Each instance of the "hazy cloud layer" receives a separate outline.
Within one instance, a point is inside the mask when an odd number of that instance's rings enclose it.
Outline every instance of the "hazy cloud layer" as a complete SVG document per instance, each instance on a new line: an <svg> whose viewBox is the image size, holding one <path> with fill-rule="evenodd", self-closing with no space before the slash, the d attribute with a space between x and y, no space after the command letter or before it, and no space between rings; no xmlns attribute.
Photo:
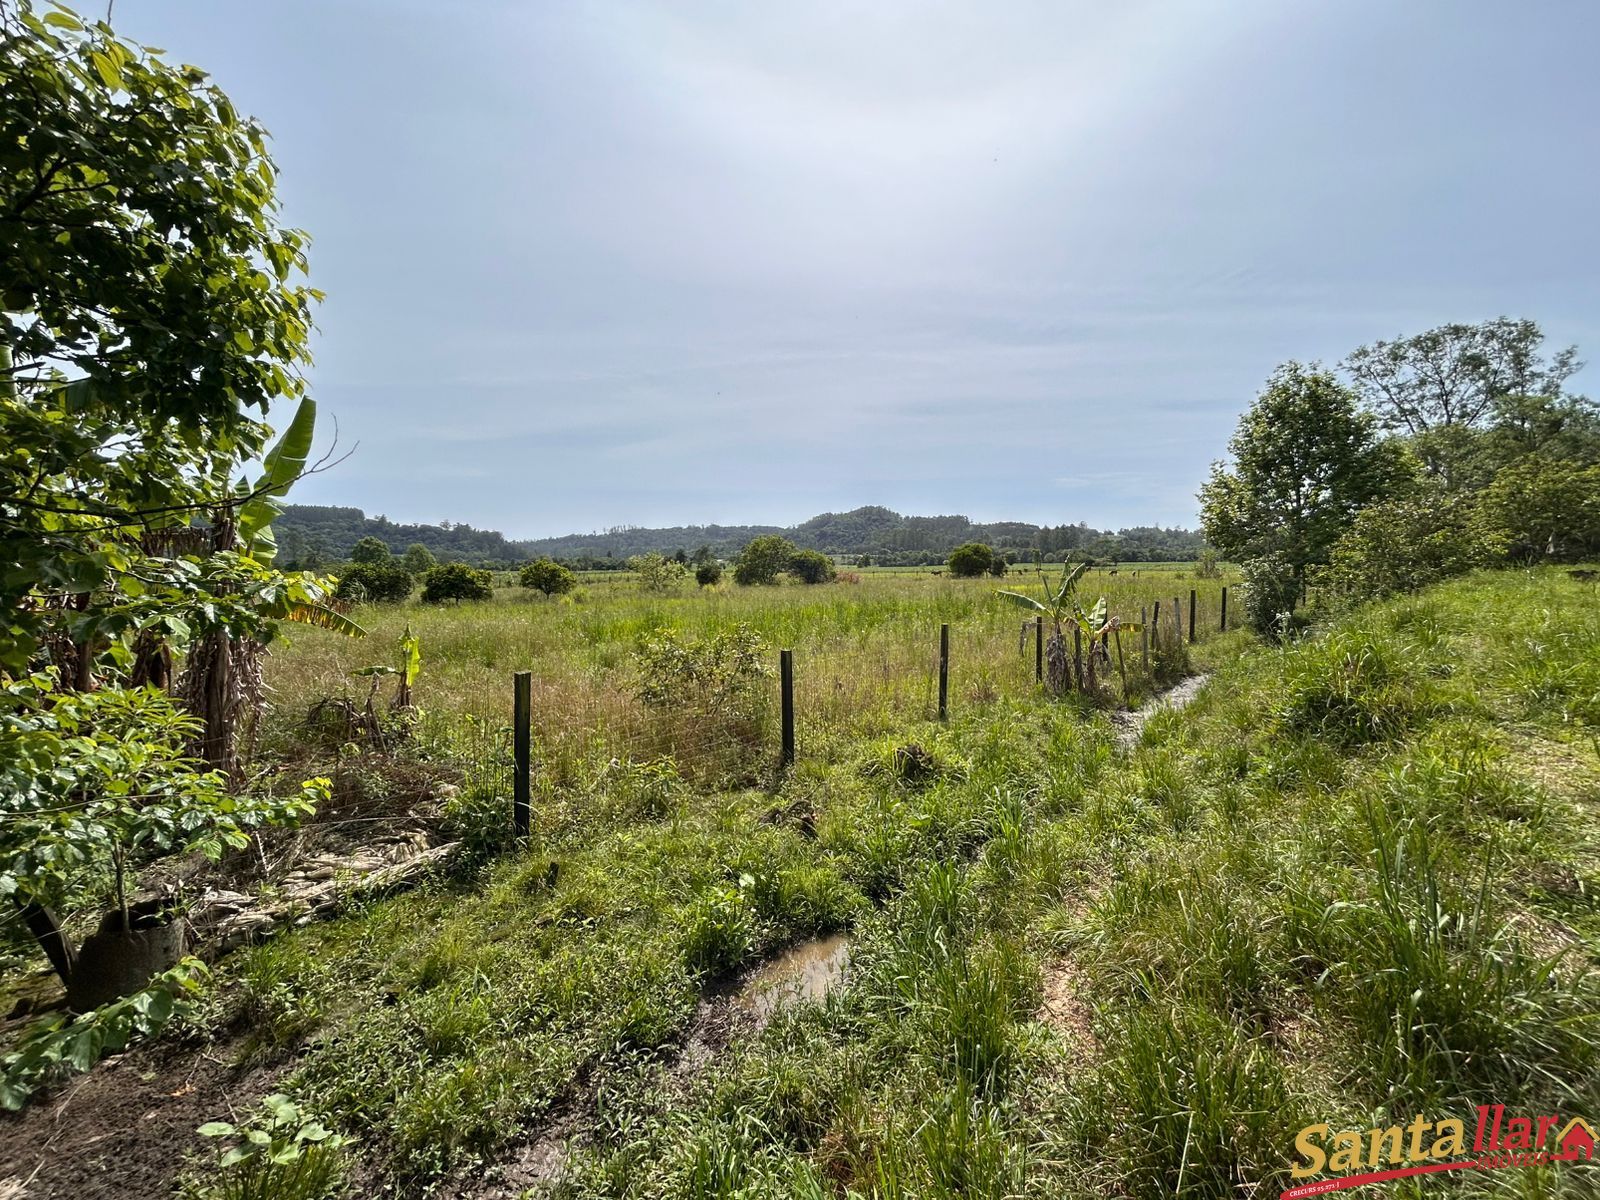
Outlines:
<svg viewBox="0 0 1600 1200"><path fill-rule="evenodd" d="M1389 2L1029 4L482 4L122 0L115 13L123 31L201 65L275 132L288 218L313 232L313 279L326 290L314 390L357 454L337 471L306 483L295 500L354 504L404 520L463 520L527 537L623 523L792 522L818 511L878 502L908 511L1103 525L1193 522L1193 492L1262 378L1285 357L1336 359L1358 343L1439 323L1508 313L1539 318L1553 338L1600 353L1599 240L1593 215L1600 88L1592 72L1600 9L1575 3L1396 5Z"/></svg>

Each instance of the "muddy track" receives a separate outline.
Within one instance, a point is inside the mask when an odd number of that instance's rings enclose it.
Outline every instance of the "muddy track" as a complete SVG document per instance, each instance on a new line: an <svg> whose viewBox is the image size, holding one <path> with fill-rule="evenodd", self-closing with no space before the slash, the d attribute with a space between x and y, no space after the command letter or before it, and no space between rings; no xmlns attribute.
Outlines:
<svg viewBox="0 0 1600 1200"><path fill-rule="evenodd" d="M1115 729L1116 745L1124 752L1131 751L1137 743L1149 719L1160 712L1181 710L1191 702L1211 676L1207 672L1186 678L1167 691L1153 698L1136 710L1113 714L1112 718Z"/></svg>

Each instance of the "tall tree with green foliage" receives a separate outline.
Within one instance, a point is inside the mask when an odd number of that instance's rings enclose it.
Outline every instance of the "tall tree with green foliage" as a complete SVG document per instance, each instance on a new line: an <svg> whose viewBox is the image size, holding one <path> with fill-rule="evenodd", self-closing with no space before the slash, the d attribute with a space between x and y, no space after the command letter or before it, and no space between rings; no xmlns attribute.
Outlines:
<svg viewBox="0 0 1600 1200"><path fill-rule="evenodd" d="M1565 381L1580 368L1576 347L1568 346L1547 357L1543 350L1544 334L1535 320L1501 317L1479 323L1451 323L1408 336L1357 348L1342 364L1362 399L1385 428L1403 433L1429 474L1454 487L1482 487L1505 460L1504 450L1583 418L1584 404L1564 403ZM1486 437L1486 431L1510 432L1509 446L1504 438ZM1497 449L1499 462L1485 461L1485 452Z"/></svg>
<svg viewBox="0 0 1600 1200"><path fill-rule="evenodd" d="M270 527L277 500L304 469L314 412L301 377L317 292L303 283L305 234L280 226L265 133L194 67L178 67L57 6L41 16L25 1L0 7L0 610L0 724L16 778L3 791L6 838L0 893L14 898L59 971L76 970L50 907L78 896L107 847L120 868L136 869L147 856L220 836L231 842L228 814L246 811L227 766L211 714L253 697L232 649L264 642L285 617L351 628L323 604L329 581L274 570ZM115 751L135 765L108 771L94 744L112 710L119 714ZM294 416L269 453L268 410L278 404ZM149 797L128 782L137 769L162 778ZM169 646L186 653L184 677L172 679ZM159 690L171 686L188 714L173 711ZM239 484L257 458L262 473Z"/></svg>
<svg viewBox="0 0 1600 1200"><path fill-rule="evenodd" d="M1406 476L1406 463L1396 446L1380 441L1373 416L1360 408L1355 394L1324 369L1292 362L1279 367L1240 422L1229 444L1232 465L1216 463L1199 494L1206 538L1226 559L1243 561L1271 554L1281 555L1301 588L1308 568L1327 562L1333 544L1361 509L1392 491Z"/></svg>

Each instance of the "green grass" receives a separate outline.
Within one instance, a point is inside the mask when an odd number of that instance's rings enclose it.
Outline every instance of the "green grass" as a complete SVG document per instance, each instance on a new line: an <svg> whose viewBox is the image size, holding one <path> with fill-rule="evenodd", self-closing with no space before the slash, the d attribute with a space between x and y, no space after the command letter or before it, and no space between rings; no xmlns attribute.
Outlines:
<svg viewBox="0 0 1600 1200"><path fill-rule="evenodd" d="M361 645L299 635L270 665L279 708L267 742L294 743L294 711L409 623L424 634L423 727L399 761L424 774L438 757L470 770L454 820L505 823L504 769L502 740L505 673L528 662L556 699L575 683L624 705L633 639L660 623L697 635L740 619L797 648L802 684L802 756L788 775L730 788L601 733L562 774L541 773L533 841L511 853L490 837L456 874L223 959L209 1021L240 1058L286 1067L280 1086L354 1142L344 1153L363 1194L415 1197L479 1173L555 1126L573 1139L565 1196L1232 1196L1286 1185L1296 1130L1315 1120L1346 1128L1459 1114L1488 1102L1544 1112L1600 1113L1600 854L1600 608L1594 588L1554 571L1484 574L1353 613L1286 647L1259 646L1243 633L1202 641L1194 655L1216 672L1193 706L1153 718L1131 751L1119 750L1106 712L1038 696L1012 613L994 604L991 584L887 576L860 584L646 598L623 584L561 605L502 595L487 605L368 612L377 640ZM780 1012L762 1031L738 1024L726 1046L690 1049L704 1001L786 945L843 930L851 939L848 981L823 1002ZM1567 1168L1447 1180L1401 1195L1578 1195L1594 1175ZM920 697L939 620L970 634L955 659L952 718L940 724ZM813 666L871 646L881 657L870 685L853 692ZM338 760L347 776L394 777L379 755L349 749ZM595 713L569 704L574 728Z"/></svg>
<svg viewBox="0 0 1600 1200"><path fill-rule="evenodd" d="M1600 612L1593 589L1554 571L1478 576L1357 613L1282 649L1216 641L1217 675L1188 711L1154 719L1131 755L1116 752L1106 716L1018 691L959 708L945 727L915 709L860 723L802 762L777 791L674 787L644 803L611 799L621 777L567 796L532 848L486 869L290 935L226 963L260 1053L297 1049L290 1089L359 1142L369 1170L397 1195L421 1195L433 1180L497 1158L559 1114L577 1134L566 1196L1227 1196L1285 1185L1296 1130L1313 1120L1353 1129L1418 1113L1468 1116L1477 1103L1594 1114L1600 1107L1596 798L1600 798ZM426 621L435 674L462 681L478 668L451 661L449 645L486 647L510 626L583 670L604 659L603 640L663 616L685 626L750 616L780 640L808 620L821 639L847 637L853 620L899 636L898 622L864 616L854 593L818 596L797 587L763 599L682 597L631 617L598 601L562 609L510 603L381 619ZM762 1033L739 1033L706 1070L681 1070L678 1057L703 991L796 939L843 928L853 937L849 982L822 1004L781 1013ZM1468 1194L1576 1195L1581 1168L1440 1183ZM981 619L983 592L946 581L934 597L880 596L920 628L936 613ZM1039 1015L1067 978L1076 1029Z"/></svg>

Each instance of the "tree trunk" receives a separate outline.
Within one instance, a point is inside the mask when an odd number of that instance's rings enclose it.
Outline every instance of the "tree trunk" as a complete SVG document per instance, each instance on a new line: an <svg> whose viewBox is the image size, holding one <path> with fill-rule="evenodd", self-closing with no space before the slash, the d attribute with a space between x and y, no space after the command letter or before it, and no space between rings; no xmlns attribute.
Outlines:
<svg viewBox="0 0 1600 1200"><path fill-rule="evenodd" d="M35 902L23 902L19 900L18 905L25 923L45 954L52 967L64 985L69 985L75 965L75 954L54 913L49 907Z"/></svg>

